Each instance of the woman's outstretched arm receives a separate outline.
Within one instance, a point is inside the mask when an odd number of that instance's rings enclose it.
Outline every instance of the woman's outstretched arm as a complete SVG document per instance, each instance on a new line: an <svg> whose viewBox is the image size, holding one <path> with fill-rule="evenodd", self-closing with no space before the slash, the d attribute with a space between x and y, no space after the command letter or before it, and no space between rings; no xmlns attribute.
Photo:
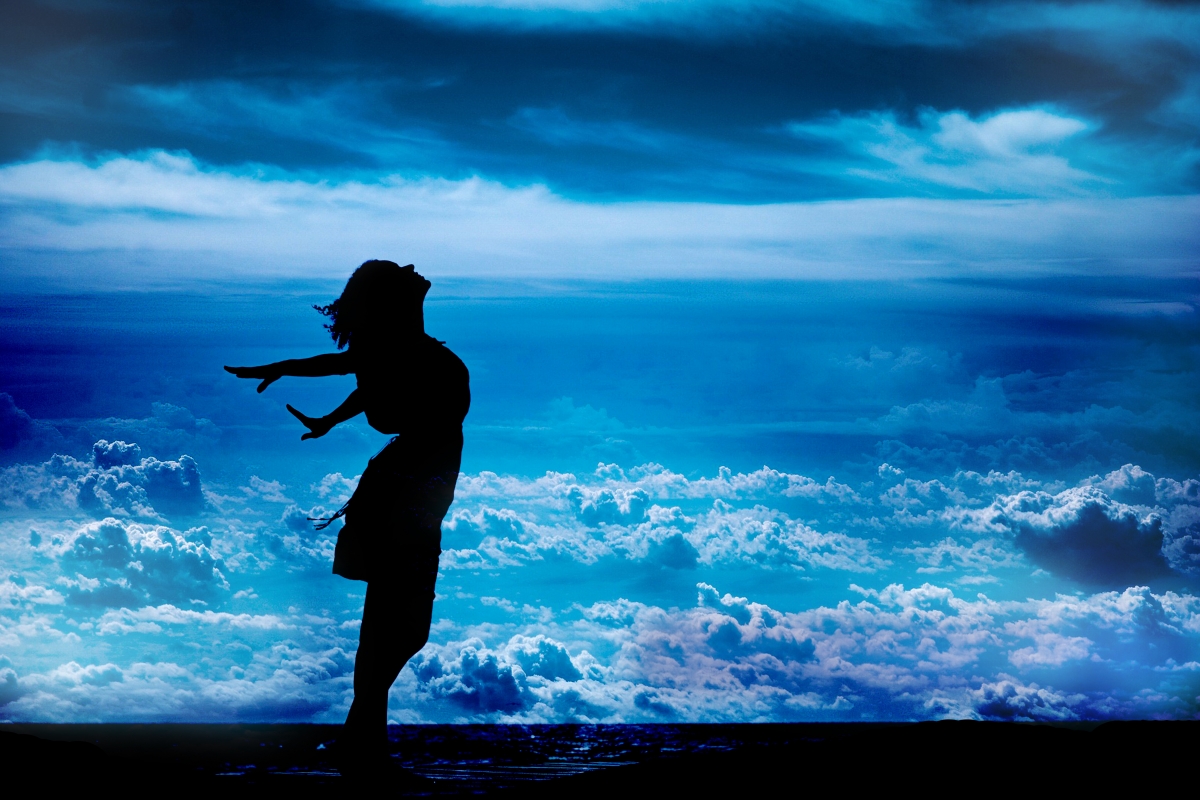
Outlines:
<svg viewBox="0 0 1200 800"><path fill-rule="evenodd" d="M291 359L260 366L246 367L235 367L225 366L224 369L239 378L259 379L262 381L256 390L261 393L272 383L284 376L313 377L320 377L349 374L355 371L352 355L348 352L324 354L302 359Z"/></svg>
<svg viewBox="0 0 1200 800"><path fill-rule="evenodd" d="M326 416L317 418L309 417L300 412L289 404L285 408L310 430L301 436L301 440L318 438L324 435L336 425L351 418L364 411L364 408L359 391L355 389L344 402Z"/></svg>

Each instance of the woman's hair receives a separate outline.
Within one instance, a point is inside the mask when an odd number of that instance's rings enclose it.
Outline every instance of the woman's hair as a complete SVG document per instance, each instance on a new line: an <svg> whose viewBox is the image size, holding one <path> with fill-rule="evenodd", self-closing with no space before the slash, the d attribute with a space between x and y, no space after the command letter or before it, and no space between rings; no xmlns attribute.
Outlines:
<svg viewBox="0 0 1200 800"><path fill-rule="evenodd" d="M340 350L350 343L354 330L368 327L378 330L393 326L407 315L420 315L422 302L430 286L429 282L417 273L412 264L401 267L394 262L383 260L368 260L354 271L339 298L325 306L313 305L314 309L330 319L325 326Z"/></svg>

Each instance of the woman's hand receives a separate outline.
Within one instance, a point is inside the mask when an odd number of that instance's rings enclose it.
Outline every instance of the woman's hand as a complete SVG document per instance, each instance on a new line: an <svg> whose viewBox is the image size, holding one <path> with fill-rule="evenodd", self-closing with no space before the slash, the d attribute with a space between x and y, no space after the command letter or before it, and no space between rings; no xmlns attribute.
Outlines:
<svg viewBox="0 0 1200 800"><path fill-rule="evenodd" d="M276 381L281 377L281 373L275 369L273 365L253 367L235 367L225 366L224 369L238 378L261 379L261 382L257 388L257 392L261 393L272 383Z"/></svg>
<svg viewBox="0 0 1200 800"><path fill-rule="evenodd" d="M317 438L325 435L336 423L327 417L313 418L306 415L300 412L289 404L285 408L291 413L304 425L309 429L309 432L302 435L300 440L305 440Z"/></svg>

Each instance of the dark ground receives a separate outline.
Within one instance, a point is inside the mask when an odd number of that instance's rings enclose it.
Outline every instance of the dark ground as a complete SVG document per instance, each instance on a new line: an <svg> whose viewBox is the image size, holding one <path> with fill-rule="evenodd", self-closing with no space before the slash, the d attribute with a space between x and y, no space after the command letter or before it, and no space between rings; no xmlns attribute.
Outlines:
<svg viewBox="0 0 1200 800"><path fill-rule="evenodd" d="M738 797L746 794L789 795L812 792L973 793L982 790L1036 794L1052 791L1140 791L1169 789L1174 780L1194 792L1193 767L1200 752L1200 722L1122 722L1052 725L968 722L934 722L911 724L807 724L544 726L400 726L391 728L394 762L403 768L384 782L376 778L371 792L396 796L497 795L519 797L626 792L639 795ZM352 786L338 772L330 756L340 725L13 724L0 726L0 764L7 786L32 783L45 791L72 785L89 789L151 790L171 795L315 794Z"/></svg>

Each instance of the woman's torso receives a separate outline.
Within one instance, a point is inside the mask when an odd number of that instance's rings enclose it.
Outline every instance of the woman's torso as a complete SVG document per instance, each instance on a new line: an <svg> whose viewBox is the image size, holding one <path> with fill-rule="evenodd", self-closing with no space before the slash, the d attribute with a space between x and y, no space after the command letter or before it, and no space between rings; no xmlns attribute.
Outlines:
<svg viewBox="0 0 1200 800"><path fill-rule="evenodd" d="M382 433L397 434L415 448L422 444L439 449L449 446L461 451L461 427L470 405L469 374L465 365L452 351L431 337L423 335L378 346L352 343L351 351L355 356L355 373L368 424Z"/></svg>

